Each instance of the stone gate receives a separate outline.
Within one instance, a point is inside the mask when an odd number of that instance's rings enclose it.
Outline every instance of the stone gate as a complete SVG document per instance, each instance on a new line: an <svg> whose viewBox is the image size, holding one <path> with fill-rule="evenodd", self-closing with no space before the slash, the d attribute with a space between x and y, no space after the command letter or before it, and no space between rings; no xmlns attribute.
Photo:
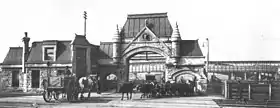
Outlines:
<svg viewBox="0 0 280 108"><path fill-rule="evenodd" d="M178 81L179 78L190 80L195 78L199 86L199 82L207 82L207 75L205 71L205 57L202 52L198 42L198 40L182 40L180 34L177 22L174 31L168 19L167 13L153 13L151 14L132 14L128 15L127 20L123 27L119 31L118 26L115 34L113 38L112 47L112 52L113 64L116 65L118 71L116 72L118 77L119 81L138 80L145 80L144 75L154 74L158 75L158 79L165 81Z"/></svg>

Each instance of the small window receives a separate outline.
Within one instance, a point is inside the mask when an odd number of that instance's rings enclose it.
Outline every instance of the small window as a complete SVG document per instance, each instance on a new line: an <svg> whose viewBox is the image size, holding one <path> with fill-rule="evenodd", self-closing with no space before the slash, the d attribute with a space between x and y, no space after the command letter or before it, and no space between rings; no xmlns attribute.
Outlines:
<svg viewBox="0 0 280 108"><path fill-rule="evenodd" d="M146 33L142 35L143 40L146 41L151 41L151 39L150 35L149 35Z"/></svg>
<svg viewBox="0 0 280 108"><path fill-rule="evenodd" d="M55 47L45 47L44 50L44 60L47 60L54 61L55 56L54 51L55 53L54 48Z"/></svg>

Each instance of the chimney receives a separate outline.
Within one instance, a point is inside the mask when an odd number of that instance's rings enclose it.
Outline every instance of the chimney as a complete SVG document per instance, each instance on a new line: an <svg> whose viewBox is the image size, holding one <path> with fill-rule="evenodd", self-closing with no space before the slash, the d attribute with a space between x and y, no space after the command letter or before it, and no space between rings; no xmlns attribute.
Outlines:
<svg viewBox="0 0 280 108"><path fill-rule="evenodd" d="M27 32L23 33L25 34L25 37L22 38L23 43L24 41L23 52L23 59L25 63L27 61L27 59L29 52L29 44L30 38L28 37L28 33Z"/></svg>
<svg viewBox="0 0 280 108"><path fill-rule="evenodd" d="M22 57L22 66L23 80L23 84L22 86L23 92L27 92L27 87L28 89L27 82L27 77L25 65L26 62L29 54L29 44L30 38L28 36L27 32L23 33L26 35L22 38L23 44L24 42L23 49L22 54L23 52Z"/></svg>

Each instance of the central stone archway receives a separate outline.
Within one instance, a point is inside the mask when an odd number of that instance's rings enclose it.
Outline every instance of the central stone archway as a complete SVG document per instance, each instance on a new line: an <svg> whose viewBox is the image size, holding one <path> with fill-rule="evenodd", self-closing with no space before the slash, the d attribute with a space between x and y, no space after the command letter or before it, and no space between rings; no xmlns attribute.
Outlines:
<svg viewBox="0 0 280 108"><path fill-rule="evenodd" d="M116 67L116 71L119 83L120 84L123 82L131 80L133 78L133 74L130 74L130 71L137 73L140 69L139 66L143 66L141 72L146 72L143 67L148 68L159 65L161 67L158 69L156 68L154 73L163 73L160 78L161 78L165 81L169 81L183 75L190 75L194 76L198 79L202 77L199 76L201 72L197 70L203 69L205 65L205 59L199 45L198 40L182 40L177 23L176 24L174 31L168 19L167 13L155 13L151 14L136 14L128 15L127 21L124 25L120 31L118 26L114 35L112 43L106 47L102 47L107 54L112 58L112 64ZM151 59L144 61L147 54L151 54ZM157 64L157 65L148 66L144 63ZM152 62L148 61L150 60L155 60ZM112 50L107 50L112 47ZM152 54L158 54L155 56ZM150 70L147 72L150 74ZM140 60L137 58L140 57Z"/></svg>
<svg viewBox="0 0 280 108"><path fill-rule="evenodd" d="M121 61L123 65L122 70L124 72L120 73L125 77L121 78L125 81L128 81L129 79L130 70L129 67L130 69L130 64L129 62L131 58L138 54L140 54L144 52L152 52L162 56L162 57L166 59L164 60L163 64L164 66L167 59L168 58L169 58L168 52L166 52L163 50L156 47L146 46L142 46L140 47L136 47L127 52L122 54ZM167 72L165 68L164 68L162 77L166 80L166 76Z"/></svg>

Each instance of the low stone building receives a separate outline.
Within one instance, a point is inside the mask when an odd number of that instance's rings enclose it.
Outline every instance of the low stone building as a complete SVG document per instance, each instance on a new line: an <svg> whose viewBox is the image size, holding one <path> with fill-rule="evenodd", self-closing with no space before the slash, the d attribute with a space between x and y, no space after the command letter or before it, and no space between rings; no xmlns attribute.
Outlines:
<svg viewBox="0 0 280 108"><path fill-rule="evenodd" d="M6 77L0 80L5 84L1 87L8 89L16 89L25 91L30 92L28 91L33 91L37 92L42 90L42 81L48 78L48 76L55 77L59 79L62 74L63 76L67 67L73 73L78 77L85 76L89 74L97 74L97 59L99 48L98 46L93 45L89 43L85 36L78 35L72 40L49 40L39 41L33 42L29 48L29 42L30 38L27 36L27 32L26 35L23 39L24 47L11 47L6 57L1 65L2 70L1 74Z"/></svg>
<svg viewBox="0 0 280 108"><path fill-rule="evenodd" d="M10 48L4 60L1 64L1 74L0 72L1 80L0 78L1 91L12 90L22 90L18 88L23 86L22 79L23 81L22 74L22 56L23 48L21 47L10 47Z"/></svg>

